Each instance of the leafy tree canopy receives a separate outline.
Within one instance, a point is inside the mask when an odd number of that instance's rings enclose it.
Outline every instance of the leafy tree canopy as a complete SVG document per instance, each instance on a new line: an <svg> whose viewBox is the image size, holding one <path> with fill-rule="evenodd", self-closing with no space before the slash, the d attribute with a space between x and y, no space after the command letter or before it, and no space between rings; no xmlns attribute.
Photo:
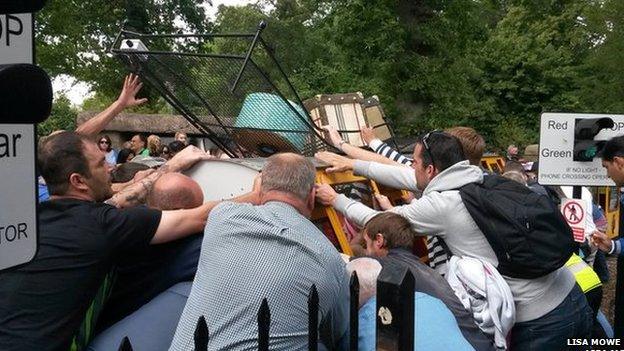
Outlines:
<svg viewBox="0 0 624 351"><path fill-rule="evenodd" d="M90 107L103 106L116 97L124 73L120 64L106 52L124 20L139 31L153 33L169 33L181 30L195 32L253 32L261 19L269 22L263 36L269 44L302 98L324 93L363 92L366 96L379 95L387 114L402 134L411 135L419 131L456 125L472 126L484 135L491 149L503 149L510 143L524 145L537 141L540 113L547 111L624 113L624 56L624 2L617 0L322 0L257 0L238 7L219 6L214 22L207 22L201 3L193 0L140 0L79 2L68 0L56 0L48 4L39 16L37 24L38 61L51 75L68 74L93 85L96 94L86 105ZM145 111L166 111L167 107L154 93L147 91L151 102ZM229 50L226 44L216 41L201 48L210 51Z"/></svg>

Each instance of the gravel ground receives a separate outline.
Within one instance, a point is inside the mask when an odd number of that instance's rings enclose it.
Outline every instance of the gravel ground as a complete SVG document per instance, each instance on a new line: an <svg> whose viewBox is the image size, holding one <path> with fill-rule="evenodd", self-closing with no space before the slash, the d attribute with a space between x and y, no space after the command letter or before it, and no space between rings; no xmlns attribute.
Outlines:
<svg viewBox="0 0 624 351"><path fill-rule="evenodd" d="M607 262L609 269L610 274L609 278L609 282L603 286L603 298L601 306L601 309L609 321L613 327L614 321L614 311L615 307L614 302L615 302L614 298L616 289L617 265L617 257L608 257Z"/></svg>

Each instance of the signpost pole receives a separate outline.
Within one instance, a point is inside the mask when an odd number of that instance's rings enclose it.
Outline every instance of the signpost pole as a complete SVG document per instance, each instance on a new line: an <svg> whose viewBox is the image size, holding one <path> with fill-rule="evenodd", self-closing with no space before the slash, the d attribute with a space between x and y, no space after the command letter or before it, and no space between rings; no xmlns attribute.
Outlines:
<svg viewBox="0 0 624 351"><path fill-rule="evenodd" d="M573 186L573 194L572 198L577 199L581 199L582 197L582 187L580 186Z"/></svg>

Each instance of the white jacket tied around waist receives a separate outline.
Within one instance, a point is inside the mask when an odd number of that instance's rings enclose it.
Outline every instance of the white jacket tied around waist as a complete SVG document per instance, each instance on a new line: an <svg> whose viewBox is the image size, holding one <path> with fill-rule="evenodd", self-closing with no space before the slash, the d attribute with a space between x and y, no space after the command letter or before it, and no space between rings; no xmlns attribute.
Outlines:
<svg viewBox="0 0 624 351"><path fill-rule="evenodd" d="M498 349L503 350L507 348L506 338L515 322L515 306L509 286L493 265L489 263L475 258L452 256L449 262L449 268L446 278L456 295L467 310L471 311L478 326L487 334L493 336L495 344Z"/></svg>
<svg viewBox="0 0 624 351"><path fill-rule="evenodd" d="M457 163L438 174L423 191L423 196L407 205L394 207L391 211L401 215L410 221L415 232L419 235L435 235L443 238L453 255L478 258L498 267L498 261L494 252L462 202L458 188L469 183L483 183L483 173L480 168L469 164L467 160ZM563 301L575 284L574 276L563 267L545 276L535 279L524 279L504 277L510 288L516 304L516 320L520 322L529 321L540 317L551 311ZM371 178L382 184L400 189L416 190L415 170L401 166L395 166L363 161L356 161L354 167L355 174ZM361 227L379 212L374 210L343 195L339 195L335 203L335 208Z"/></svg>

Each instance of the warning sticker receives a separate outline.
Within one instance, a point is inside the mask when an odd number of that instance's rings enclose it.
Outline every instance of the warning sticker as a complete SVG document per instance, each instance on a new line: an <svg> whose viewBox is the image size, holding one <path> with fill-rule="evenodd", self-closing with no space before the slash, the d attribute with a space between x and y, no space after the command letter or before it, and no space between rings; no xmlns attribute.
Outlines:
<svg viewBox="0 0 624 351"><path fill-rule="evenodd" d="M580 242L584 242L585 238L584 236L586 223L586 205L584 201L576 199L564 199L561 207L561 211L567 222L572 229L575 241Z"/></svg>

